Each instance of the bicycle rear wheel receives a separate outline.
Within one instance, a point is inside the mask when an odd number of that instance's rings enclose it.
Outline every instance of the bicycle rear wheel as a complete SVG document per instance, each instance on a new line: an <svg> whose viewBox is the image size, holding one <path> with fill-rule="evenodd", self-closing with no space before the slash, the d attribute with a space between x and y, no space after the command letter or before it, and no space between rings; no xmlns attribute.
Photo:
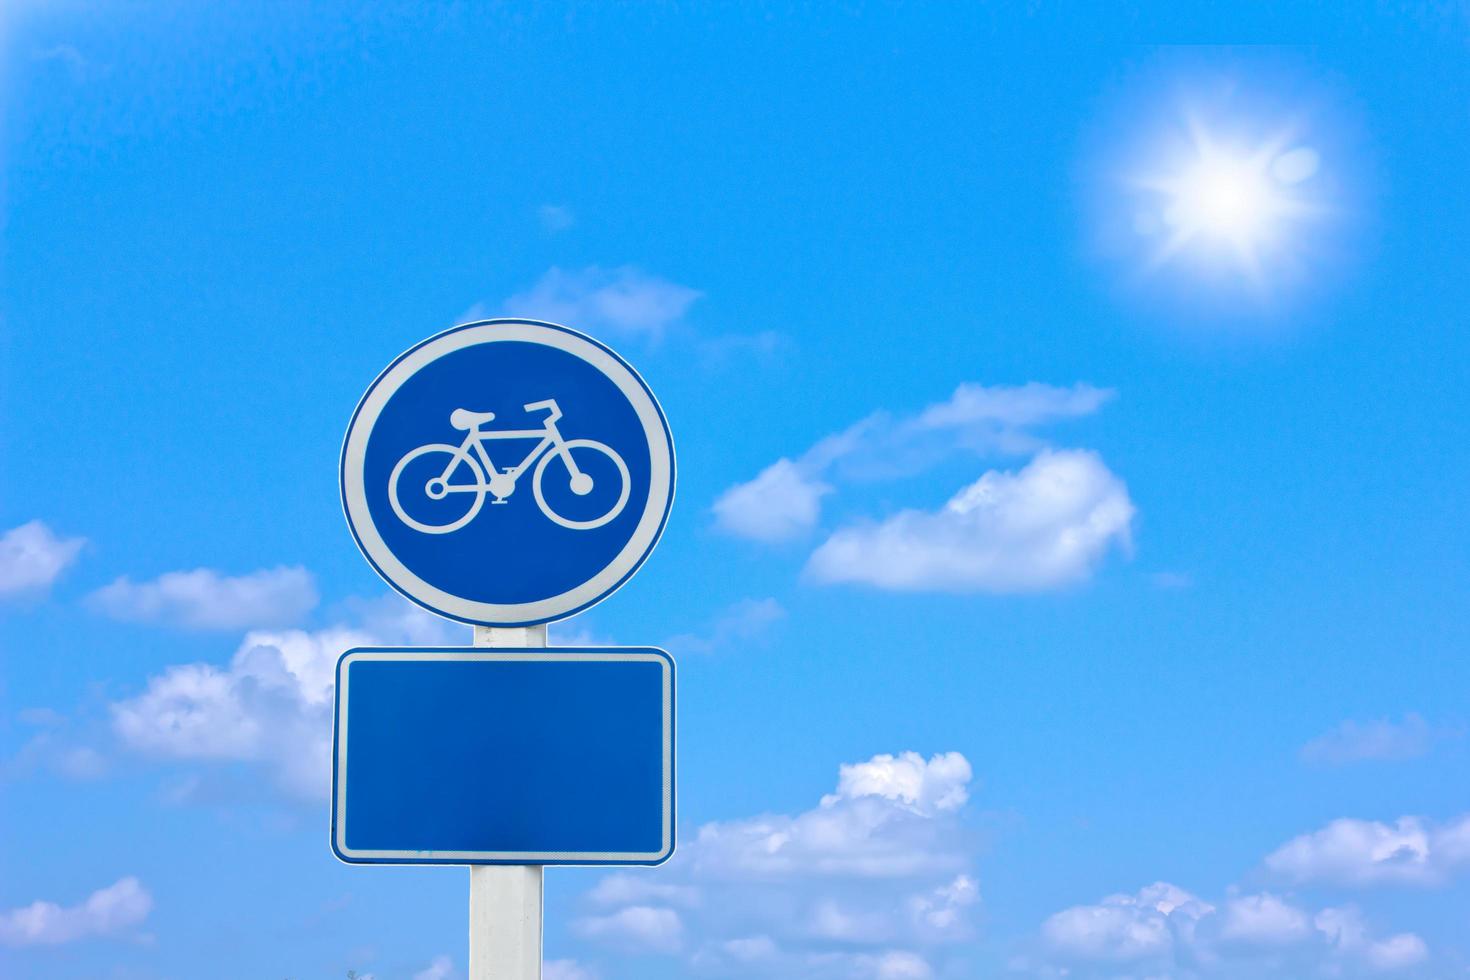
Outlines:
<svg viewBox="0 0 1470 980"><path fill-rule="evenodd" d="M533 492L538 505L547 518L564 527L579 530L593 529L609 523L623 510L629 498L631 482L626 463L614 450L602 443L587 439L577 439L563 442L559 449L545 453L537 465L533 477ZM552 458L562 459L563 452L570 456L575 452L585 454L591 464L610 461L615 468L620 484L617 497L601 514L583 519L573 519L560 514L549 505L543 492L543 482L546 470ZM600 488L590 482L585 490L572 490L579 496L595 492ZM566 474L569 485L573 479L564 459L562 472Z"/></svg>

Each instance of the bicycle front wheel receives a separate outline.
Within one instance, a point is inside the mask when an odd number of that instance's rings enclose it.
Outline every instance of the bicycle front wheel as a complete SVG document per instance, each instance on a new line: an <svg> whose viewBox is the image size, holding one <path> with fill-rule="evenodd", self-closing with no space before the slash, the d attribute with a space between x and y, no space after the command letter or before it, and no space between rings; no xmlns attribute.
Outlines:
<svg viewBox="0 0 1470 980"><path fill-rule="evenodd" d="M544 454L536 467L533 477L533 492L538 505L547 518L564 527L579 530L593 529L609 523L623 510L629 498L631 483L627 466L621 457L608 446L595 440L577 439L564 442L558 449ZM578 515L581 519L574 519L558 512L547 501L543 488L546 471L553 457L562 460L561 474L565 476L568 489L577 496L597 494L596 498L610 501L599 511L594 505L592 516ZM579 486L563 454L575 462L583 482ZM615 478L618 483L616 499L611 495L610 478ZM601 471L602 479L592 479L591 472Z"/></svg>
<svg viewBox="0 0 1470 980"><path fill-rule="evenodd" d="M443 444L429 444L410 451L395 466L389 478L389 498L393 511L403 523L417 531L428 534L443 534L455 531L469 523L482 507L488 488L482 468L472 456L461 454L459 447ZM473 483L465 483L462 474L466 468Z"/></svg>

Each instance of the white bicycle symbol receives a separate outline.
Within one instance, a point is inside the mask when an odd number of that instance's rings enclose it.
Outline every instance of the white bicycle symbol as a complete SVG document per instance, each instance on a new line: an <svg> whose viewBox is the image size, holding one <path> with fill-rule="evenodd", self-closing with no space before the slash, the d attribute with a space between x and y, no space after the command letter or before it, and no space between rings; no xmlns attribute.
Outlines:
<svg viewBox="0 0 1470 980"><path fill-rule="evenodd" d="M446 534L464 527L479 513L487 494L494 497L493 504L504 504L515 490L518 480L539 456L532 479L533 494L541 511L550 521L574 530L596 529L614 519L626 505L630 492L629 470L621 457L607 445L591 439L564 440L555 424L563 416L554 399L525 404L525 412L548 411L542 429L518 430L483 430L479 427L495 419L494 413L455 409L450 416L450 426L466 432L465 440L457 447L449 444L428 444L409 451L395 466L389 478L389 497L394 513L409 527L427 534ZM553 458L562 460L572 493L582 497L593 491L593 477L577 466L574 451L605 455L616 467L622 484L616 501L603 515L587 520L572 520L557 513L546 501L542 484L549 464ZM432 454L445 454L445 465L421 487L428 500L441 501L453 494L467 495L471 500L467 512L445 524L429 524L411 517L400 502L400 479L409 463ZM497 470L484 445L489 440L538 439L536 446L518 465ZM457 472L466 469L472 482L452 482Z"/></svg>

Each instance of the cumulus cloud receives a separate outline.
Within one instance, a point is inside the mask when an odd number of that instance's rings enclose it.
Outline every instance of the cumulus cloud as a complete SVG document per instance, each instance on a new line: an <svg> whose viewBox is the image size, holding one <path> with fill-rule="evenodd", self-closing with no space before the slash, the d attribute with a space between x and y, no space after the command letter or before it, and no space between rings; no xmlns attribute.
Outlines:
<svg viewBox="0 0 1470 980"><path fill-rule="evenodd" d="M318 595L313 576L302 566L279 567L231 577L206 568L165 573L154 580L136 583L124 576L90 595L87 601L94 609L116 620L160 623L194 629L217 630L287 626L298 622L318 604Z"/></svg>
<svg viewBox="0 0 1470 980"><path fill-rule="evenodd" d="M823 499L835 491L835 483L892 478L916 473L958 451L976 454L1034 454L1046 444L1031 432L1033 428L1095 413L1114 396L1112 391L1081 383L1068 389L1034 382L1019 386L960 385L948 400L930 405L914 415L896 417L886 412L876 412L842 431L821 440L797 458L780 458L752 479L727 489L712 507L718 528L733 535L767 543L796 539L818 525Z"/></svg>
<svg viewBox="0 0 1470 980"><path fill-rule="evenodd" d="M503 305L505 314L547 320L592 333L608 333L659 339L669 327L681 320L695 301L703 295L700 291L680 285L630 266L608 269L593 265L579 270L566 270L553 266L528 290L508 298Z"/></svg>
<svg viewBox="0 0 1470 980"><path fill-rule="evenodd" d="M689 862L700 875L731 878L766 877L799 874L843 875L879 878L898 878L929 874L952 874L966 867L967 853L953 817L968 799L967 786L973 775L968 761L960 753L943 753L926 760L911 751L898 756L884 755L841 769L837 791L822 798L817 808L792 816L776 814L704 825L690 848Z"/></svg>
<svg viewBox="0 0 1470 980"><path fill-rule="evenodd" d="M666 642L667 646L676 653L710 653L741 643L748 643L759 639L775 625L785 619L786 611L776 599L767 597L762 599L748 598L737 601L719 613L704 632L696 634L682 634L669 638Z"/></svg>
<svg viewBox="0 0 1470 980"><path fill-rule="evenodd" d="M0 597L38 593L46 591L75 560L86 543L84 537L64 538L57 535L42 521L34 520L9 530L0 536Z"/></svg>
<svg viewBox="0 0 1470 980"><path fill-rule="evenodd" d="M1456 873L1470 868L1470 813L1439 826L1418 816L1403 816L1391 825L1383 822L1346 818L1335 820L1319 830L1293 838L1266 857L1266 869L1299 884L1322 883L1360 887L1390 884L1419 885L1440 885Z"/></svg>
<svg viewBox="0 0 1470 980"><path fill-rule="evenodd" d="M1418 965L1428 959L1429 951L1426 943L1417 935L1410 933L1400 933L1381 939L1372 938L1358 908L1356 907L1327 908L1318 913L1313 921L1314 926L1335 950L1360 958L1376 971L1396 971Z"/></svg>
<svg viewBox="0 0 1470 980"><path fill-rule="evenodd" d="M1356 908L1323 908L1315 914L1272 892L1231 896L1218 905L1206 902L1172 884L1158 882L1133 894L1111 895L1096 904L1070 907L1049 917L1041 927L1039 960L1026 964L1042 975L1099 976L1148 976L1160 978L1224 977L1239 976L1296 978L1311 975L1339 977L1405 969L1427 960L1429 949L1421 938L1408 932L1375 939Z"/></svg>
<svg viewBox="0 0 1470 980"><path fill-rule="evenodd" d="M360 623L315 630L249 631L226 666L203 663L176 665L150 678L144 692L111 705L112 728L124 747L152 757L183 760L246 761L265 765L282 789L304 799L322 799L330 792L331 709L337 659L344 650L359 645L430 642L442 636L442 622L392 596L368 608Z"/></svg>
<svg viewBox="0 0 1470 980"><path fill-rule="evenodd" d="M1135 509L1125 485L1091 452L1046 450L1018 472L991 471L961 491L938 511L904 510L879 523L857 524L836 530L808 559L807 575L821 583L860 583L888 590L967 592L1031 592L1064 586L1087 578L1111 546L1129 547Z"/></svg>
<svg viewBox="0 0 1470 980"><path fill-rule="evenodd" d="M0 944L13 947L64 944L91 938L124 935L143 922L152 910L153 898L135 877L126 877L111 885L94 892L80 904L64 907L50 901L37 901L27 906L0 913Z"/></svg>
<svg viewBox="0 0 1470 980"><path fill-rule="evenodd" d="M1409 713L1401 720L1381 719L1365 722L1345 721L1326 733L1308 742L1301 750L1301 758L1308 763L1336 766L1365 761L1402 761L1427 755L1436 742L1463 733L1431 726L1421 715Z"/></svg>
<svg viewBox="0 0 1470 980"><path fill-rule="evenodd" d="M1049 950L1065 959L1126 963L1146 959L1163 959L1172 953L1178 936L1191 937L1200 918L1214 912L1214 908L1174 885L1158 882L1132 895L1117 894L1106 897L1099 904L1075 906L1052 915L1042 926L1042 936Z"/></svg>
<svg viewBox="0 0 1470 980"><path fill-rule="evenodd" d="M1310 929L1306 913L1270 892L1230 899L1224 906L1219 933L1222 939L1261 945L1287 945L1301 941L1309 935Z"/></svg>
<svg viewBox="0 0 1470 980"><path fill-rule="evenodd" d="M968 800L968 786L973 774L968 761L958 752L939 754L926 761L916 752L906 752L899 755L880 754L865 762L840 765L838 791L823 798L823 806L831 807L843 801L875 796L894 802L922 816L960 809Z"/></svg>
<svg viewBox="0 0 1470 980"><path fill-rule="evenodd" d="M812 529L819 522L821 498L833 491L833 487L807 472L799 464L782 457L749 481L729 488L712 504L717 526L737 536L768 543L792 539Z"/></svg>
<svg viewBox="0 0 1470 980"><path fill-rule="evenodd" d="M929 757L907 752L840 766L834 791L821 797L811 809L792 814L773 813L705 824L655 876L628 870L605 876L582 900L594 909L574 925L578 935L625 949L686 956L691 967L712 975L760 977L928 977L947 949L972 937L971 913L979 900L979 887L971 871L972 841L959 821L973 776L968 760L954 751Z"/></svg>

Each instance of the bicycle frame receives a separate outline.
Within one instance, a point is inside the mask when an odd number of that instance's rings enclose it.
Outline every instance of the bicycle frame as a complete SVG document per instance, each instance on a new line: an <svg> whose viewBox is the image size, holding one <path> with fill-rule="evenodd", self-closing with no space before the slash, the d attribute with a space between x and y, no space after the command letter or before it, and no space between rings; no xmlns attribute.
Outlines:
<svg viewBox="0 0 1470 980"><path fill-rule="evenodd" d="M518 430L482 430L477 426L469 430L459 449L440 478L446 492L482 492L482 487L449 484L449 479L463 457L467 459L472 448L482 466L487 480L493 486L504 487L505 493L494 493L498 500L509 496L520 476L547 450L558 452L571 475L575 479L580 473L571 454L565 451L564 440L556 424L563 414L553 400L528 404L523 408L527 411L546 409L550 413L540 429ZM536 445L517 466L507 468L503 471L496 468L484 445L485 441L524 440L537 439Z"/></svg>

